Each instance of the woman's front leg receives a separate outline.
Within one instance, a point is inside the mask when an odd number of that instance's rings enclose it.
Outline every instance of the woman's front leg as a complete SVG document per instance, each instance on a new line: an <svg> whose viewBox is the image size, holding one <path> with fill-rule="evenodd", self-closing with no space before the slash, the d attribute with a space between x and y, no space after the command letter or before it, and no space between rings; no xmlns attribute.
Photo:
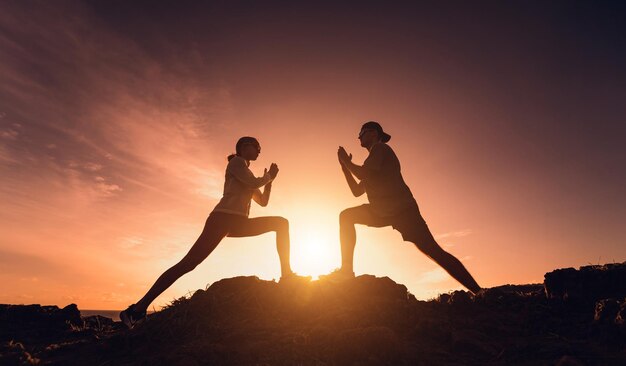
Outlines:
<svg viewBox="0 0 626 366"><path fill-rule="evenodd" d="M241 221L238 225L234 225L228 235L230 237L247 237L260 235L272 231L276 231L276 245L281 267L281 274L283 277L292 273L290 265L290 243L289 224L288 220L282 217L274 216L267 217L249 218Z"/></svg>

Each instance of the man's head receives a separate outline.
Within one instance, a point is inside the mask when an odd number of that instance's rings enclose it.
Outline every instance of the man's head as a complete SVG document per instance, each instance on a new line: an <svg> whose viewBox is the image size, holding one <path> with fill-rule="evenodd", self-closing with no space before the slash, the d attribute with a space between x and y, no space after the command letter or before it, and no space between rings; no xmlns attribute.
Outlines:
<svg viewBox="0 0 626 366"><path fill-rule="evenodd" d="M362 147L369 148L374 144L378 142L387 142L390 140L391 136L383 131L382 127L378 122L374 121L369 121L364 123L358 136Z"/></svg>

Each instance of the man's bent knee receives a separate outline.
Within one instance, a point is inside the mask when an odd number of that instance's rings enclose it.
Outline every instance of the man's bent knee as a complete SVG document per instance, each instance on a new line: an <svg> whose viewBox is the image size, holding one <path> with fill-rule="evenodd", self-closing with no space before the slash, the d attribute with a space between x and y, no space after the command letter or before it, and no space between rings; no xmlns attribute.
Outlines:
<svg viewBox="0 0 626 366"><path fill-rule="evenodd" d="M277 232L280 231L282 232L289 231L289 223L287 219L282 217L277 217L275 218L275 222L274 224Z"/></svg>
<svg viewBox="0 0 626 366"><path fill-rule="evenodd" d="M346 209L342 211L341 212L339 216L340 225L349 225L354 223L353 215L351 211L351 209Z"/></svg>

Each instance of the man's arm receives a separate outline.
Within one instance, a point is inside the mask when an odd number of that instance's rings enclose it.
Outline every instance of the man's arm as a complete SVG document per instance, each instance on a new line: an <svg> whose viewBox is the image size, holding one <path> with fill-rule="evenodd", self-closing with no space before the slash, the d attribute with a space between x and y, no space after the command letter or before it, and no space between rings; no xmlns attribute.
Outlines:
<svg viewBox="0 0 626 366"><path fill-rule="evenodd" d="M355 197L358 197L365 193L365 190L363 186L362 182L356 182L356 181L353 176L349 169L344 165L342 163L342 171L344 175L352 193Z"/></svg>
<svg viewBox="0 0 626 366"><path fill-rule="evenodd" d="M357 179L362 180L366 178L371 174L375 173L382 168L384 157L384 148L379 145L383 144L377 144L371 149L370 153L362 167L352 162L352 155L347 153L343 147L340 147L338 151L338 156L340 163L348 169Z"/></svg>
<svg viewBox="0 0 626 366"><path fill-rule="evenodd" d="M272 182L266 184L262 193L260 189L256 189L253 193L252 197L256 203L263 207L266 207L269 201L270 194L271 192Z"/></svg>
<svg viewBox="0 0 626 366"><path fill-rule="evenodd" d="M343 166L352 174L358 179L361 180L366 177L366 168L353 163L352 161L343 161Z"/></svg>

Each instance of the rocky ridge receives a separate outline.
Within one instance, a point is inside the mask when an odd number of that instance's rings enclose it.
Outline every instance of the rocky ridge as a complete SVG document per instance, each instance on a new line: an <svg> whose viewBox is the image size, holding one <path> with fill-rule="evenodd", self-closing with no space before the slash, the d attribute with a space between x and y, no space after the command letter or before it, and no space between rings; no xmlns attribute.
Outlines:
<svg viewBox="0 0 626 366"><path fill-rule="evenodd" d="M251 277L238 277L221 280L187 298L178 299L132 330L127 330L119 323L100 316L82 317L76 306L0 305L0 365L7 365L382 365L626 365L626 263L555 270L546 274L544 284L506 285L487 289L475 296L463 291L444 294L431 301L419 301L403 286L386 277L379 278L366 274L344 283L317 281L287 285Z"/></svg>

